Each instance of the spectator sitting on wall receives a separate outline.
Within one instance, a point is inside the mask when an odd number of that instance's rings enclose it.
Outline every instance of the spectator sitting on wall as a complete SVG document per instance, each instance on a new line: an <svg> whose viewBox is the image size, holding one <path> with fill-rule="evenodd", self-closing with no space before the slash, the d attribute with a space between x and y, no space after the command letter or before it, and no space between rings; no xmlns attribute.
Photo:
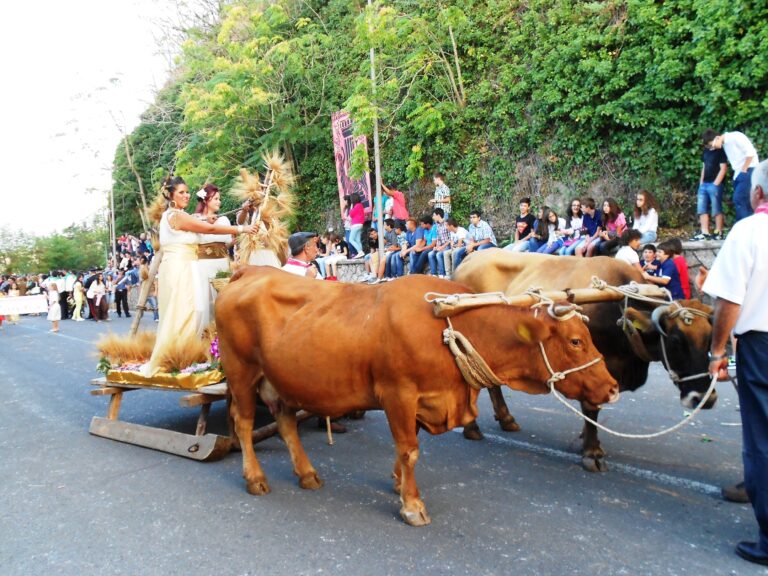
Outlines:
<svg viewBox="0 0 768 576"><path fill-rule="evenodd" d="M475 251L496 247L497 243L496 238L491 227L488 223L481 219L482 213L480 209L475 209L470 212L470 222L467 239L465 247L459 249L454 257L454 270L458 267L465 256Z"/></svg>
<svg viewBox="0 0 768 576"><path fill-rule="evenodd" d="M641 231L636 229L625 230L620 239L621 247L614 258L621 260L634 267L642 273L643 269L640 263L638 252L643 235Z"/></svg>

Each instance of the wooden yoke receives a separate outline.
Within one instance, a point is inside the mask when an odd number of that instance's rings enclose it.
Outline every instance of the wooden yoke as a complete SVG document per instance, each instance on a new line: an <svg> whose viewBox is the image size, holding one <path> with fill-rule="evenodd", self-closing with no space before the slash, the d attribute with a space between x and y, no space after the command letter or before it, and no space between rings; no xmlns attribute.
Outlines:
<svg viewBox="0 0 768 576"><path fill-rule="evenodd" d="M656 285L634 283L617 287L613 287L603 284L604 287L541 291L532 290L527 293L509 296L500 292L476 294L462 294L446 295L431 293L425 295L425 299L434 306L434 316L441 318L447 318L464 310L477 307L498 304L504 304L520 307L529 307L542 301L551 301L558 302L567 301L576 305L594 303L620 301L628 297L637 296L640 300L650 299L654 300L660 299L668 303L668 292Z"/></svg>

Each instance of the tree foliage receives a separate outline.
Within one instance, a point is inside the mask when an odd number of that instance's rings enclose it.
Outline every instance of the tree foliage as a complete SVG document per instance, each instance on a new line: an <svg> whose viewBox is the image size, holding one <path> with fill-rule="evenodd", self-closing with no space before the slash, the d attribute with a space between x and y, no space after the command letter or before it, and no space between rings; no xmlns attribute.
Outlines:
<svg viewBox="0 0 768 576"><path fill-rule="evenodd" d="M509 212L523 194L564 207L568 196L589 192L623 198L626 210L636 188L647 187L663 199L662 221L670 226L685 223L694 217L693 199L700 166L699 134L708 125L720 130L743 130L761 151L768 151L768 126L762 121L768 108L768 26L768 3L743 0L609 0L586 2L571 0L402 0L376 3L370 11L362 0L235 0L223 4L218 22L188 29L174 78L155 106L172 112L168 125L157 121L151 112L129 138L148 180L156 187L159 175L175 166L194 189L210 179L226 190L239 167L255 167L263 151L278 147L293 163L299 177L299 224L318 227L337 196L329 114L344 107L354 116L357 132L371 136L373 118L378 118L381 131L383 179L414 191L427 188L432 170L446 171L461 216L473 205ZM121 206L131 207L131 175L125 172L119 147L115 160L116 187L122 181ZM374 99L370 85L368 49L376 48L378 88ZM358 172L368 165L368 150L358 149L353 158Z"/></svg>

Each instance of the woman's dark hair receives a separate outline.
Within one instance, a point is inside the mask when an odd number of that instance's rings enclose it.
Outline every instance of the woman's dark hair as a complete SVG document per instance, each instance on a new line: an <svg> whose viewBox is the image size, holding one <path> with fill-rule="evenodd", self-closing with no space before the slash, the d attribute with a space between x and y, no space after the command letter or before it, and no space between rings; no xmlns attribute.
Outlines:
<svg viewBox="0 0 768 576"><path fill-rule="evenodd" d="M350 196L350 200L351 206L353 206L361 202L361 199L359 194L358 193L354 193Z"/></svg>
<svg viewBox="0 0 768 576"><path fill-rule="evenodd" d="M647 214L650 209L653 208L658 212L659 210L658 204L653 194L646 190L640 190L636 195L643 195L644 201L642 212L637 206L635 202L634 211L634 219L640 218L641 214Z"/></svg>
<svg viewBox="0 0 768 576"><path fill-rule="evenodd" d="M608 222L614 222L618 217L618 215L622 212L616 200L612 197L609 197L604 200L604 203L608 203L610 210L607 215L604 211L602 214L602 225L604 229Z"/></svg>
<svg viewBox="0 0 768 576"><path fill-rule="evenodd" d="M202 199L197 196L198 200L195 212L197 214L202 214L206 211L208 204L215 194L219 193L219 188L213 184L209 183L204 186L203 189L205 192L205 197Z"/></svg>
<svg viewBox="0 0 768 576"><path fill-rule="evenodd" d="M549 234L549 216L552 211L548 206L544 206L540 209L542 210L542 215L541 219L537 220L535 226L535 232L539 237L539 241L543 243L547 243Z"/></svg>
<svg viewBox="0 0 768 576"><path fill-rule="evenodd" d="M567 213L566 224L566 228L573 228L572 224L573 218L583 218L583 213L581 209L581 200L578 198L574 198L571 202L568 209ZM577 214L574 216L572 209L572 204L575 202L579 202L580 206Z"/></svg>
<svg viewBox="0 0 768 576"><path fill-rule="evenodd" d="M176 176L174 177L169 175L169 176L165 178L162 184L162 193L166 200L171 201L173 193L179 185L186 185L186 183L181 176Z"/></svg>

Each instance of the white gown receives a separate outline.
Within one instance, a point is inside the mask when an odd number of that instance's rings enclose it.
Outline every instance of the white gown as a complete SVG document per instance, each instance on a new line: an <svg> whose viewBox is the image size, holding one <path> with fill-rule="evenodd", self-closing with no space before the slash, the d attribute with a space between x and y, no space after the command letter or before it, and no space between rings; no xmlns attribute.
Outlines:
<svg viewBox="0 0 768 576"><path fill-rule="evenodd" d="M208 295L208 301L203 313L201 321L203 328L207 327L214 318L214 304L217 292L210 283L209 280L214 279L219 271L230 271L230 263L229 258L215 258L211 259L199 258L197 264L200 274L200 279L203 285L201 289ZM215 243L220 243L229 244L232 240L231 235L225 234L198 234L200 245ZM231 221L225 216L220 216L215 223L217 225L224 225L229 226Z"/></svg>

